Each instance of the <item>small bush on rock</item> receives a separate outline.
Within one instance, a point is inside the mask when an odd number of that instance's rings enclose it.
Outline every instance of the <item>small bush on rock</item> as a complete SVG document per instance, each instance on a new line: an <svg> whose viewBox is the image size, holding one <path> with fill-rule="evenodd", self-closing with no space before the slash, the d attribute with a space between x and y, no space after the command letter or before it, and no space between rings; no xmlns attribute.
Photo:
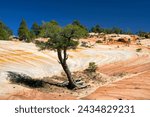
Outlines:
<svg viewBox="0 0 150 117"><path fill-rule="evenodd" d="M90 62L88 68L87 67L86 71L91 72L96 72L97 66L95 62Z"/></svg>

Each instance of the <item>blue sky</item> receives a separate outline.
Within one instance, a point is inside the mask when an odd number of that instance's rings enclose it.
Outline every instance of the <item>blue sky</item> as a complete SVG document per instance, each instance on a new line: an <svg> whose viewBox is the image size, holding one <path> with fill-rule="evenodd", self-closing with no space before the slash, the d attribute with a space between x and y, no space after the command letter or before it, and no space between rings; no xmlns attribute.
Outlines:
<svg viewBox="0 0 150 117"><path fill-rule="evenodd" d="M27 22L28 26L31 27L31 26L35 21L40 24L43 21L47 21L54 20L58 21L61 26L65 26L65 25L70 23L75 19L82 21L80 22L90 28L92 26L96 24L98 24L102 26L103 27L109 28L114 26L122 28L126 30L129 29L134 32L136 32L140 30L149 31L150 31L150 0L0 0L0 20L1 20L6 24L13 30L15 34L17 34L17 30L19 26L21 19L24 18Z"/></svg>

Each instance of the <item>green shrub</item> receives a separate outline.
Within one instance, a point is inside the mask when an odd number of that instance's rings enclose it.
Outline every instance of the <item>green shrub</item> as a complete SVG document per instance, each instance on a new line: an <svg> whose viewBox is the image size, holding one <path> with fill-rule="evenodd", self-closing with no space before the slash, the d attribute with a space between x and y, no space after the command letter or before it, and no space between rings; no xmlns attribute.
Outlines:
<svg viewBox="0 0 150 117"><path fill-rule="evenodd" d="M128 73L126 72L120 72L122 73L117 73L113 74L113 76L122 77L126 76Z"/></svg>
<svg viewBox="0 0 150 117"><path fill-rule="evenodd" d="M90 62L88 68L87 67L86 71L91 72L96 72L97 66L95 62Z"/></svg>
<svg viewBox="0 0 150 117"><path fill-rule="evenodd" d="M140 48L136 49L136 52L141 52L142 50L143 49Z"/></svg>
<svg viewBox="0 0 150 117"><path fill-rule="evenodd" d="M146 39L150 37L147 33L145 36Z"/></svg>
<svg viewBox="0 0 150 117"><path fill-rule="evenodd" d="M97 40L96 43L104 43L100 40Z"/></svg>

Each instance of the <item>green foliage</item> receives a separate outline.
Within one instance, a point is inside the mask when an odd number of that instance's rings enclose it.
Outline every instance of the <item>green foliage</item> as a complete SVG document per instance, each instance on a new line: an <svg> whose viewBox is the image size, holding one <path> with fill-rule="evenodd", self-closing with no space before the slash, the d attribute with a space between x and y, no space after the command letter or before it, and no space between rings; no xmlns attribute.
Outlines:
<svg viewBox="0 0 150 117"><path fill-rule="evenodd" d="M95 62L90 62L88 68L87 67L86 71L91 72L96 72L97 66Z"/></svg>
<svg viewBox="0 0 150 117"><path fill-rule="evenodd" d="M30 43L32 41L37 37L39 36L36 36L34 32L31 30L30 33L30 39L28 39Z"/></svg>
<svg viewBox="0 0 150 117"><path fill-rule="evenodd" d="M129 29L126 31L122 30L122 29L117 27L109 28L104 28L100 27L98 24L96 25L93 27L92 27L90 31L96 33L100 33L111 34L115 33L116 34L132 34L132 33Z"/></svg>
<svg viewBox="0 0 150 117"><path fill-rule="evenodd" d="M143 49L140 48L136 49L136 52L141 52L142 50Z"/></svg>
<svg viewBox="0 0 150 117"><path fill-rule="evenodd" d="M85 26L80 23L80 21L76 20L75 19L72 23L72 25L74 25L79 26L79 27L84 29L87 30L87 28Z"/></svg>
<svg viewBox="0 0 150 117"><path fill-rule="evenodd" d="M150 38L150 34L146 34L145 37L146 38Z"/></svg>
<svg viewBox="0 0 150 117"><path fill-rule="evenodd" d="M111 34L112 33L111 28L105 28L103 32L106 34Z"/></svg>
<svg viewBox="0 0 150 117"><path fill-rule="evenodd" d="M109 34L114 34L112 33L119 34L124 34L122 33L126 34L128 33L122 30L123 29L116 27L112 27L114 28L106 28L102 31L104 31L104 33Z"/></svg>
<svg viewBox="0 0 150 117"><path fill-rule="evenodd" d="M71 24L66 26L67 27L62 28L57 24L53 22L48 22L50 23L47 23L43 29L45 29L41 32L45 35L42 36L46 37L45 36L49 38L47 42L36 42L36 45L40 47L40 49L49 49L57 51L57 55L60 63L64 71L65 72L69 82L67 85L68 88L72 89L76 87L78 87L77 86L74 80L68 67L67 62L66 62L68 58L67 51L69 49L75 49L79 43L78 40L80 38L84 36L85 36L83 32L84 29L77 25L75 25ZM49 32L44 32L47 31Z"/></svg>
<svg viewBox="0 0 150 117"><path fill-rule="evenodd" d="M84 36L84 33L82 31L83 29L78 26L74 25L70 25L72 24L65 26L67 27L62 28L59 26L55 24L52 24L52 23L48 25L52 28L49 28L48 36L49 38L48 42L45 43L43 42L40 43L40 42L35 43L42 49L59 49L63 50L64 48L71 49L75 49L76 47L79 43L77 39L78 39Z"/></svg>
<svg viewBox="0 0 150 117"><path fill-rule="evenodd" d="M57 33L57 30L59 27L58 23L55 21L53 20L49 22L43 22L42 27L41 25L40 37L42 37L47 38L52 37L53 34Z"/></svg>
<svg viewBox="0 0 150 117"><path fill-rule="evenodd" d="M96 43L104 43L100 40L97 40Z"/></svg>
<svg viewBox="0 0 150 117"><path fill-rule="evenodd" d="M18 35L20 40L23 40L27 42L31 42L32 41L30 32L28 28L25 20L23 18L22 20L19 27L18 31Z"/></svg>
<svg viewBox="0 0 150 117"><path fill-rule="evenodd" d="M122 32L130 35L132 34L132 33L131 29L128 28L126 32Z"/></svg>
<svg viewBox="0 0 150 117"><path fill-rule="evenodd" d="M71 24L67 25L67 26L63 28L62 33L62 34L64 38L73 39L78 39L86 36L86 34L84 33L86 33L84 29L81 27L77 25L74 25Z"/></svg>
<svg viewBox="0 0 150 117"><path fill-rule="evenodd" d="M9 40L9 38L12 34L12 32L1 20L0 23L0 40Z"/></svg>
<svg viewBox="0 0 150 117"><path fill-rule="evenodd" d="M88 27L86 27L79 22L78 20L74 20L72 24L72 25L80 27L80 30L82 34L82 37L87 37L88 36L88 32L89 32L87 28Z"/></svg>
<svg viewBox="0 0 150 117"><path fill-rule="evenodd" d="M146 38L150 38L150 32L139 31L138 34L138 36Z"/></svg>
<svg viewBox="0 0 150 117"><path fill-rule="evenodd" d="M41 27L35 22L35 24L34 22L31 28L31 34L32 38L34 34L36 36L34 37L39 37L39 35L41 31Z"/></svg>
<svg viewBox="0 0 150 117"><path fill-rule="evenodd" d="M54 25L59 25L57 21L53 20L51 20L50 23Z"/></svg>
<svg viewBox="0 0 150 117"><path fill-rule="evenodd" d="M88 42L86 42L82 41L81 44L82 47L87 47L85 48L89 47Z"/></svg>
<svg viewBox="0 0 150 117"><path fill-rule="evenodd" d="M117 27L113 27L111 30L111 33L120 34L124 33L123 32L123 30Z"/></svg>
<svg viewBox="0 0 150 117"><path fill-rule="evenodd" d="M146 32L140 31L138 32L138 36L143 37L145 37Z"/></svg>
<svg viewBox="0 0 150 117"><path fill-rule="evenodd" d="M120 72L122 73L118 72L120 73L114 73L113 76L122 77L126 76L128 73L126 72Z"/></svg>
<svg viewBox="0 0 150 117"><path fill-rule="evenodd" d="M104 32L103 31L103 29L98 25L95 26L91 28L91 32L98 33Z"/></svg>
<svg viewBox="0 0 150 117"><path fill-rule="evenodd" d="M9 38L9 36L6 30L0 29L0 40L8 40Z"/></svg>

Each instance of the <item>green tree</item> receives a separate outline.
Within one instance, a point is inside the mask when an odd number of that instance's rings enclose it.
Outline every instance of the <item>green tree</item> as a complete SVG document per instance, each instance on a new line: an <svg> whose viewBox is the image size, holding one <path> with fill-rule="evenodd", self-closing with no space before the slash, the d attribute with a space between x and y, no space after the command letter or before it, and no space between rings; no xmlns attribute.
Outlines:
<svg viewBox="0 0 150 117"><path fill-rule="evenodd" d="M127 31L123 32L126 34L130 34L129 35L133 34L130 28L128 28Z"/></svg>
<svg viewBox="0 0 150 117"><path fill-rule="evenodd" d="M30 32L27 25L26 21L23 19L22 20L19 27L18 31L18 35L20 40L23 40L27 42L31 42L31 38L30 35L31 37Z"/></svg>
<svg viewBox="0 0 150 117"><path fill-rule="evenodd" d="M117 27L113 27L111 30L111 33L120 34L124 33L123 32L123 30Z"/></svg>
<svg viewBox="0 0 150 117"><path fill-rule="evenodd" d="M30 32L30 37L29 42L34 40L34 39L38 37L39 36L36 36L34 32L31 30L30 30L29 34Z"/></svg>
<svg viewBox="0 0 150 117"><path fill-rule="evenodd" d="M106 28L102 31L106 34L111 34L112 33L111 28Z"/></svg>
<svg viewBox="0 0 150 117"><path fill-rule="evenodd" d="M9 40L9 37L13 34L11 30L12 29L9 29L1 20L0 23L0 40Z"/></svg>
<svg viewBox="0 0 150 117"><path fill-rule="evenodd" d="M138 36L143 37L145 37L146 32L142 31L140 31L136 34L138 34Z"/></svg>
<svg viewBox="0 0 150 117"><path fill-rule="evenodd" d="M76 25L80 27L80 28L87 29L85 26L80 23L80 21L76 20L75 19L72 23L72 25Z"/></svg>
<svg viewBox="0 0 150 117"><path fill-rule="evenodd" d="M80 31L82 29L81 33L82 31L82 36L85 37L87 37L89 32L86 26L83 25L79 22L81 21L75 20L72 22L72 25L80 27Z"/></svg>
<svg viewBox="0 0 150 117"><path fill-rule="evenodd" d="M35 22L34 22L31 28L31 34L37 36L35 37L39 37L40 31L41 31L41 27Z"/></svg>
<svg viewBox="0 0 150 117"><path fill-rule="evenodd" d="M53 20L51 20L50 23L54 25L59 25L57 21Z"/></svg>
<svg viewBox="0 0 150 117"><path fill-rule="evenodd" d="M98 33L104 32L103 31L103 30L99 25L95 25L95 26L91 28L91 32Z"/></svg>
<svg viewBox="0 0 150 117"><path fill-rule="evenodd" d="M43 22L42 27L41 25L40 37L42 37L46 38L50 37L52 32L51 32L53 28L53 26L58 26L58 23L55 21L53 20L49 22ZM53 31L54 31L54 30L53 29Z"/></svg>
<svg viewBox="0 0 150 117"><path fill-rule="evenodd" d="M70 24L63 28L62 29L59 25L51 23L51 24L48 25L52 28L49 29L49 36L48 34L49 40L46 42L37 42L36 44L42 49L46 49L55 50L57 53L58 58L61 65L68 79L68 81L69 83L67 84L68 88L72 89L78 86L76 82L74 80L69 69L68 64L67 66L67 61L68 57L67 50L71 49L75 49L79 43L78 40L79 38L83 37L83 29L80 27L79 26Z"/></svg>
<svg viewBox="0 0 150 117"><path fill-rule="evenodd" d="M137 34L139 35L137 36L148 38L150 38L150 32L139 31Z"/></svg>

